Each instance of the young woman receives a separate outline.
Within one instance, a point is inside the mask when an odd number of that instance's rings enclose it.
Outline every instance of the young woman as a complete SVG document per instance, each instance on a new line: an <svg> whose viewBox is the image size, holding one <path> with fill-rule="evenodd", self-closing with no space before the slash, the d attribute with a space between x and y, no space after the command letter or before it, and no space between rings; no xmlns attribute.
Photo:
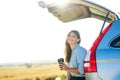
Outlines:
<svg viewBox="0 0 120 80"><path fill-rule="evenodd" d="M85 80L85 77L83 64L86 53L87 52L85 48L81 47L79 44L81 41L80 35L78 31L74 30L73 30L69 32L66 39L65 48L65 61L67 62L67 66L63 61L61 64L59 64L60 69L63 70L67 71L67 80Z"/></svg>

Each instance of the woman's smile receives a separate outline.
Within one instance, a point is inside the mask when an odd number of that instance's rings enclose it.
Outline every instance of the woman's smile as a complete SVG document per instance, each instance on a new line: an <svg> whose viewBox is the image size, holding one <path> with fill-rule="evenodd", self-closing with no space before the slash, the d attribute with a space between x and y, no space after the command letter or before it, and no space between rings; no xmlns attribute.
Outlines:
<svg viewBox="0 0 120 80"><path fill-rule="evenodd" d="M78 40L77 35L76 37L75 33L71 32L67 37L67 42L70 44L77 44Z"/></svg>

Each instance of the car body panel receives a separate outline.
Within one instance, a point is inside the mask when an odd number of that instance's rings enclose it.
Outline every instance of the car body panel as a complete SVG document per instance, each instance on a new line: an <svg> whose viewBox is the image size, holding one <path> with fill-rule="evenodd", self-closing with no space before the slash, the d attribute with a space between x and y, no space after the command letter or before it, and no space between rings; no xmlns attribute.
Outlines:
<svg viewBox="0 0 120 80"><path fill-rule="evenodd" d="M120 37L120 33L119 29L120 31L120 26L117 25L120 25L120 20L117 21L113 22L111 27L107 33L105 35L101 41L96 51L97 68L97 72L99 76L100 77L104 80L119 80L120 78L120 68L119 70L120 66L120 48L114 48L109 45L114 38L119 35ZM105 75L106 73L107 75L107 76Z"/></svg>
<svg viewBox="0 0 120 80"><path fill-rule="evenodd" d="M103 37L100 35L96 38L98 39L96 39L91 48L93 49L92 50L91 52L95 50L95 52L97 53L88 53L86 56L85 61L89 62L92 60L90 60L93 54L96 55L96 65L97 71L89 72L84 73L86 74L86 80L119 80L120 76L120 68L119 70L120 66L120 30L119 32L120 28L120 20L116 20L118 21L115 21L111 24L110 24L103 30L101 34L103 35ZM114 40L116 44L117 43L118 47L111 47L111 44ZM96 49L93 48L94 47L96 46L94 45L98 45ZM100 42L98 40L100 39ZM117 41L117 39L118 40L118 44ZM84 66L86 64L85 62ZM91 64L87 65L90 66L90 65ZM103 38L102 39L101 39L99 38Z"/></svg>
<svg viewBox="0 0 120 80"><path fill-rule="evenodd" d="M91 73L85 73L85 76L86 80L103 80L98 76L97 72L93 72Z"/></svg>

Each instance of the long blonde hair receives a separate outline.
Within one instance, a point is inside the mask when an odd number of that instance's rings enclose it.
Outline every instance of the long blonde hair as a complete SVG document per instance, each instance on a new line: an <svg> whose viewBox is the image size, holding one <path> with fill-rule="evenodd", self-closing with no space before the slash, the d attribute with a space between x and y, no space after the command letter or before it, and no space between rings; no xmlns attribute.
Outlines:
<svg viewBox="0 0 120 80"><path fill-rule="evenodd" d="M69 63L71 56L72 51L69 44L68 44L66 40L65 44L65 48L64 52L65 56L65 60L68 64ZM81 41L80 34L78 31L74 30L73 30L69 32L67 36L69 36L71 32L75 33L75 34L79 40L78 45Z"/></svg>

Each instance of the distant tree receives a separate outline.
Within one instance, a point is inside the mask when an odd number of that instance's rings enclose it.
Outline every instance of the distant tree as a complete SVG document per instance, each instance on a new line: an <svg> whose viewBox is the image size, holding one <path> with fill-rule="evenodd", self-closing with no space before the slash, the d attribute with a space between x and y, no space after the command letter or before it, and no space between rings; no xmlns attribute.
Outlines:
<svg viewBox="0 0 120 80"><path fill-rule="evenodd" d="M33 65L29 63L25 63L25 65L27 68L31 68L32 66Z"/></svg>

